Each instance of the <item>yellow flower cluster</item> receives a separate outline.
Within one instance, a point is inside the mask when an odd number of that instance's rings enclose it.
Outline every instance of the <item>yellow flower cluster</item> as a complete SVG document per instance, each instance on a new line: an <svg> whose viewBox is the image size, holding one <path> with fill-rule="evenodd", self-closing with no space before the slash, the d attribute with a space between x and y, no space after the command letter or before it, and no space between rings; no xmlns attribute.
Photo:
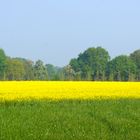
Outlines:
<svg viewBox="0 0 140 140"><path fill-rule="evenodd" d="M13 81L15 82L0 82L0 100L14 100L35 99L50 99L54 100L69 99L85 99L104 98L140 98L140 83L138 82L54 82L46 82L34 81L28 82L20 81L22 82L17 82Z"/></svg>

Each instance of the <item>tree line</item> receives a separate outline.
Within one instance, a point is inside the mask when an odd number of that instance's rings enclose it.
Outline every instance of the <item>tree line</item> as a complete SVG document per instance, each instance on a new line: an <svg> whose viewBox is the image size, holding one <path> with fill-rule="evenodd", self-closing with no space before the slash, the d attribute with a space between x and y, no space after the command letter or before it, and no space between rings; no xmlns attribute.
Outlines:
<svg viewBox="0 0 140 140"><path fill-rule="evenodd" d="M63 81L65 80L86 81L140 81L140 50L135 51L129 55L121 55L111 59L109 54L108 51L101 47L91 47L93 48L89 48L82 53L79 54L77 58L74 58L70 60L69 64L63 67L57 67L51 64L44 64L43 61L39 60L38 59L35 63L31 60L26 59L22 58L12 58L6 55L3 49L0 49L0 80L6 81L21 80L27 81L32 80L39 80L43 81L44 80L48 80L52 81L55 80L59 80Z"/></svg>

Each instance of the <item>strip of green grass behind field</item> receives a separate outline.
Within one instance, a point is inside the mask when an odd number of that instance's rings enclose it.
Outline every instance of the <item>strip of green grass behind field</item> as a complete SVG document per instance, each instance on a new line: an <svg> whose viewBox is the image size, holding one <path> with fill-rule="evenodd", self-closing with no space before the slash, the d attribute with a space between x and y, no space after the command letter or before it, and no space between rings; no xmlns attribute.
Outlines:
<svg viewBox="0 0 140 140"><path fill-rule="evenodd" d="M0 103L0 140L95 140L138 140L140 137L140 99L118 99L116 100L72 100L54 101L44 100L36 101L38 100L28 101L23 101L19 102L15 101L6 101Z"/></svg>

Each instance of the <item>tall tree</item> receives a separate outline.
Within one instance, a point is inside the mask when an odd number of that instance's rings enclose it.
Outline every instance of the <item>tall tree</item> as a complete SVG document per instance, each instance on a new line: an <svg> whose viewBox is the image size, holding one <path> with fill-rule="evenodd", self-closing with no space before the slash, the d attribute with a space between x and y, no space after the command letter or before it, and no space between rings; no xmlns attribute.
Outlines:
<svg viewBox="0 0 140 140"><path fill-rule="evenodd" d="M33 61L22 58L14 58L16 59L22 63L23 63L24 69L25 71L24 78L22 79L27 80L34 80L33 66Z"/></svg>
<svg viewBox="0 0 140 140"><path fill-rule="evenodd" d="M3 49L0 49L0 80L5 80L5 76L6 64L6 57L5 53Z"/></svg>
<svg viewBox="0 0 140 140"><path fill-rule="evenodd" d="M60 68L52 65L53 64L46 64L46 66L48 74L48 80L59 80L60 78L58 73Z"/></svg>
<svg viewBox="0 0 140 140"><path fill-rule="evenodd" d="M128 56L123 55L119 56L115 58L109 62L107 68L107 72L106 70L107 74L108 80L123 81L130 81L128 80L133 81L135 79L136 67L135 63L128 57Z"/></svg>
<svg viewBox="0 0 140 140"><path fill-rule="evenodd" d="M24 80L25 71L23 63L19 60L15 58L7 58L7 64L6 75L6 79L9 80Z"/></svg>
<svg viewBox="0 0 140 140"><path fill-rule="evenodd" d="M47 80L48 78L47 70L45 66L41 60L40 60L36 61L36 62L33 69L34 70L34 74L35 80Z"/></svg>
<svg viewBox="0 0 140 140"><path fill-rule="evenodd" d="M53 80L54 81L55 80L56 81L60 80L64 80L63 68L55 66L51 64L46 64L46 66L48 74L48 80Z"/></svg>
<svg viewBox="0 0 140 140"><path fill-rule="evenodd" d="M140 82L140 49L138 50L137 50L130 54L130 57L136 65L137 66L136 79L137 80L139 80Z"/></svg>
<svg viewBox="0 0 140 140"><path fill-rule="evenodd" d="M105 80L105 76L106 66L108 62L110 59L109 53L104 49L101 47L93 48L95 47L91 48L90 48L85 51L85 52L80 54L77 59L72 59L70 62L70 64L77 74L77 71L80 75L81 73L81 78L87 80Z"/></svg>
<svg viewBox="0 0 140 140"><path fill-rule="evenodd" d="M65 80L74 80L75 76L75 71L73 70L71 65L68 65L64 67L63 70L65 78Z"/></svg>

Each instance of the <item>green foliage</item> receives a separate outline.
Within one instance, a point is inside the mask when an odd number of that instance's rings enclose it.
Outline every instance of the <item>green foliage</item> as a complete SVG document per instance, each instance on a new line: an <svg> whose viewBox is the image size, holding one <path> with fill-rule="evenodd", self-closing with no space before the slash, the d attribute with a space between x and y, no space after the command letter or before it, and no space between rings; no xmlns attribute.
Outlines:
<svg viewBox="0 0 140 140"><path fill-rule="evenodd" d="M25 80L33 80L34 79L33 66L33 61L22 58L14 58L16 59L22 63L24 67L25 72L23 78Z"/></svg>
<svg viewBox="0 0 140 140"><path fill-rule="evenodd" d="M55 79L56 71L55 67L51 64L46 64L46 66L48 74L48 79L50 80L54 80Z"/></svg>
<svg viewBox="0 0 140 140"><path fill-rule="evenodd" d="M64 76L66 81L67 80L74 80L75 76L75 72L72 67L71 65L68 65L64 67L63 70Z"/></svg>
<svg viewBox="0 0 140 140"><path fill-rule="evenodd" d="M34 63L33 61L22 58L13 58L7 57L2 49L0 49L0 80L54 80L75 80L79 81L82 80L99 81L103 81L107 80L114 81L140 81L140 50L137 50L130 54L130 56L121 55L111 60L108 51L101 47L91 47L93 48L89 48L82 53L79 54L78 58L71 59L70 63L62 68L54 66L51 64L43 64L43 61L39 60Z"/></svg>
<svg viewBox="0 0 140 140"><path fill-rule="evenodd" d="M48 74L48 80L52 80L50 81L55 80L64 80L63 76L64 74L63 73L63 69L52 65L53 64L46 64L46 66Z"/></svg>
<svg viewBox="0 0 140 140"><path fill-rule="evenodd" d="M21 101L23 102L14 101L10 102L6 101L0 104L0 139L3 140L52 140L56 139L61 140L118 140L138 140L140 137L140 118L139 120L140 112L139 108L140 104L140 99L119 99L117 100L75 100L53 101L44 100L36 101Z"/></svg>
<svg viewBox="0 0 140 140"><path fill-rule="evenodd" d="M120 56L119 56L115 58L108 63L107 70L107 74L108 80L123 81L133 81L135 78L136 70L136 66L134 62L127 56L123 55L122 55Z"/></svg>
<svg viewBox="0 0 140 140"><path fill-rule="evenodd" d="M130 54L130 58L133 60L137 67L136 80L139 80L140 82L140 50L138 50L134 51L134 52Z"/></svg>
<svg viewBox="0 0 140 140"><path fill-rule="evenodd" d="M34 76L35 80L47 80L48 74L47 73L47 69L41 60L40 60L36 61L36 62L33 68L34 72Z"/></svg>
<svg viewBox="0 0 140 140"><path fill-rule="evenodd" d="M75 71L79 73L81 73L81 75L82 79L89 80L105 80L105 76L106 66L110 58L110 57L107 51L104 49L100 47L94 48L95 47L87 49L84 53L79 54L79 57L76 59L72 59L70 63L70 64Z"/></svg>
<svg viewBox="0 0 140 140"><path fill-rule="evenodd" d="M0 80L5 80L5 70L7 65L6 62L6 56L4 51L2 50L4 49L0 49Z"/></svg>
<svg viewBox="0 0 140 140"><path fill-rule="evenodd" d="M23 63L19 60L15 58L7 58L7 64L6 75L6 79L9 80L24 80L25 71Z"/></svg>

